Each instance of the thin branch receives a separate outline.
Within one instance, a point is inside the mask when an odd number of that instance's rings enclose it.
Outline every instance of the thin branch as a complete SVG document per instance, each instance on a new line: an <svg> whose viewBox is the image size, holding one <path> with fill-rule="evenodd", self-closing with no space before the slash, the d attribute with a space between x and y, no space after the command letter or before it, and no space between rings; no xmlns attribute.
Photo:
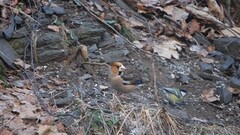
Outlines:
<svg viewBox="0 0 240 135"><path fill-rule="evenodd" d="M132 109L127 115L121 125L116 135L120 135L119 134L124 124L129 116L132 112L134 108L132 108Z"/></svg>
<svg viewBox="0 0 240 135"><path fill-rule="evenodd" d="M158 104L160 100L158 94L158 90L157 86L156 82L157 84L156 78L157 80L156 75L155 66L153 57L151 57L152 61L152 68L153 80L154 94L155 97L157 101Z"/></svg>

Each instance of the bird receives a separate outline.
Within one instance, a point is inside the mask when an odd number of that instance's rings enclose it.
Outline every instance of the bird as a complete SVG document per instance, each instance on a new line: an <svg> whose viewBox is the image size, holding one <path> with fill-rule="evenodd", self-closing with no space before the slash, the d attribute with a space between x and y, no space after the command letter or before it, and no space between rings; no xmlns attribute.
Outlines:
<svg viewBox="0 0 240 135"><path fill-rule="evenodd" d="M123 72L125 70L126 70L125 66L120 62L113 62L110 64L109 75L109 80L113 89L117 90L118 92L125 93L129 93L133 91L138 87L139 87L143 85L143 82L140 80L131 81L127 81L122 78Z"/></svg>

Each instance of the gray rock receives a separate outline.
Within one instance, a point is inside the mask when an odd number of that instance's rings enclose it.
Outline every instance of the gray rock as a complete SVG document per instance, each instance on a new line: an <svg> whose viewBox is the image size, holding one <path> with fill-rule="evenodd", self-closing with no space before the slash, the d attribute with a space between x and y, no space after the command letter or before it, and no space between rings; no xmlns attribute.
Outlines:
<svg viewBox="0 0 240 135"><path fill-rule="evenodd" d="M196 74L202 78L202 79L214 81L221 81L224 79L220 77L212 74L201 72L197 72Z"/></svg>
<svg viewBox="0 0 240 135"><path fill-rule="evenodd" d="M69 125L72 125L75 121L73 117L71 116L62 116L61 115L60 120L63 124L64 126L69 127Z"/></svg>
<svg viewBox="0 0 240 135"><path fill-rule="evenodd" d="M197 33L196 34L195 32L194 37L197 41L199 43L205 46L207 46L211 45L211 44L207 38L201 34Z"/></svg>
<svg viewBox="0 0 240 135"><path fill-rule="evenodd" d="M24 27L21 27L21 28L15 31L12 37L13 38L20 38L25 37L29 35L29 31Z"/></svg>
<svg viewBox="0 0 240 135"><path fill-rule="evenodd" d="M179 81L183 84L188 84L190 80L191 79L187 76L189 75L181 75L179 79Z"/></svg>
<svg viewBox="0 0 240 135"><path fill-rule="evenodd" d="M15 16L14 19L16 24L22 24L23 23L23 19L19 16Z"/></svg>
<svg viewBox="0 0 240 135"><path fill-rule="evenodd" d="M235 61L234 60L231 56L227 55L224 62L223 63L221 67L221 69L226 70L233 64L234 64Z"/></svg>
<svg viewBox="0 0 240 135"><path fill-rule="evenodd" d="M232 93L229 91L227 86L224 82L220 81L218 82L217 83L217 92L216 90L217 94L221 95L220 96L220 101L226 104L230 102L232 98Z"/></svg>
<svg viewBox="0 0 240 135"><path fill-rule="evenodd" d="M54 60L58 60L58 61L62 60L67 56L69 51L67 48L67 46L62 39L61 35L55 32L50 32L48 33L44 33L40 35L37 41L37 57L38 62L43 63L49 62ZM27 38L18 38L20 39L15 39L11 40L11 44L12 44L14 49L16 50L19 55L23 56L26 46L28 43L29 42L25 39Z"/></svg>
<svg viewBox="0 0 240 135"><path fill-rule="evenodd" d="M196 80L200 80L202 78L200 76L193 72L190 73L190 74L193 79Z"/></svg>
<svg viewBox="0 0 240 135"><path fill-rule="evenodd" d="M25 85L25 81L19 80L17 80L13 82L13 85L19 88L23 88Z"/></svg>
<svg viewBox="0 0 240 135"><path fill-rule="evenodd" d="M94 44L88 49L90 53L92 53L96 51L97 49L98 51L98 48L96 44Z"/></svg>
<svg viewBox="0 0 240 135"><path fill-rule="evenodd" d="M240 79L236 78L237 77L232 77L229 81L229 85L232 87L236 88L240 88Z"/></svg>
<svg viewBox="0 0 240 135"><path fill-rule="evenodd" d="M152 77L148 74L150 73L144 72L142 74L142 81L146 83L146 82L150 82L150 77Z"/></svg>
<svg viewBox="0 0 240 135"><path fill-rule="evenodd" d="M1 45L0 50L0 56L4 62L6 62L10 67L15 68L16 68L16 67L13 62L14 62L14 60L19 58L19 56L16 51L12 48L11 44L9 44L9 42L4 39L1 39L0 37L0 47Z"/></svg>
<svg viewBox="0 0 240 135"><path fill-rule="evenodd" d="M20 38L18 39L13 39L9 41L12 46L20 56L23 56L24 54L25 48L28 44L28 42L26 38Z"/></svg>
<svg viewBox="0 0 240 135"><path fill-rule="evenodd" d="M210 64L203 62L199 62L199 66L202 71L206 72L211 73L213 69L213 66Z"/></svg>
<svg viewBox="0 0 240 135"><path fill-rule="evenodd" d="M82 80L86 80L91 78L93 77L89 74L85 74L78 79Z"/></svg>
<svg viewBox="0 0 240 135"><path fill-rule="evenodd" d="M78 37L79 42L80 42L87 45L92 44L96 44L100 42L102 40L104 32L105 32L105 29L101 28L93 28L92 24L88 24L90 25L80 26L79 28L75 29L71 29L71 31L76 35L74 36Z"/></svg>
<svg viewBox="0 0 240 135"><path fill-rule="evenodd" d="M122 50L115 50L102 55L104 61L107 62L122 61L127 57L123 57L127 55L130 53L128 50L124 49Z"/></svg>
<svg viewBox="0 0 240 135"><path fill-rule="evenodd" d="M4 38L10 39L12 36L16 27L16 24L14 20L14 16L12 14L9 18L9 23L8 27L3 30L3 35L6 37Z"/></svg>
<svg viewBox="0 0 240 135"><path fill-rule="evenodd" d="M213 45L215 45L216 49L217 50L223 53L228 54L235 57L240 58L240 38L230 37L222 37L224 38L220 38L214 39Z"/></svg>
<svg viewBox="0 0 240 135"><path fill-rule="evenodd" d="M63 39L61 35L55 32L50 32L48 33L44 33L40 35L39 36L38 40L37 41L37 47L42 47L40 46L48 45L54 43L56 44L61 42L62 40Z"/></svg>
<svg viewBox="0 0 240 135"><path fill-rule="evenodd" d="M99 43L102 39L102 37L100 36L97 36L93 37L86 38L79 40L80 42L87 45Z"/></svg>
<svg viewBox="0 0 240 135"><path fill-rule="evenodd" d="M108 46L108 47L111 46L112 46L116 43L114 39L109 33L105 32L103 38L102 42L99 43L98 46L100 48Z"/></svg>
<svg viewBox="0 0 240 135"><path fill-rule="evenodd" d="M56 14L61 15L65 13L65 9L62 7L57 6L53 6L53 9Z"/></svg>
<svg viewBox="0 0 240 135"><path fill-rule="evenodd" d="M46 45L39 48L37 48L37 52L38 60L40 63L44 63L56 60L59 61L63 60L67 56L69 52L68 49L65 48L65 44L64 43L60 43L56 44L54 43L52 44Z"/></svg>
<svg viewBox="0 0 240 135"><path fill-rule="evenodd" d="M175 109L167 109L167 113L168 112L172 115L178 118L187 120L188 118L189 120L189 117L186 111Z"/></svg>

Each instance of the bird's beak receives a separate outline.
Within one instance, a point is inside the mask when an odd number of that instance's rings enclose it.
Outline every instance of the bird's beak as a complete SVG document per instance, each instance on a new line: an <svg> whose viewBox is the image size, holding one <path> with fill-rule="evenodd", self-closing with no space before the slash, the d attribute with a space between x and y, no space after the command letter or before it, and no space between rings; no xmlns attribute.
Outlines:
<svg viewBox="0 0 240 135"><path fill-rule="evenodd" d="M125 66L123 66L123 65L119 67L119 71L124 71L126 69Z"/></svg>

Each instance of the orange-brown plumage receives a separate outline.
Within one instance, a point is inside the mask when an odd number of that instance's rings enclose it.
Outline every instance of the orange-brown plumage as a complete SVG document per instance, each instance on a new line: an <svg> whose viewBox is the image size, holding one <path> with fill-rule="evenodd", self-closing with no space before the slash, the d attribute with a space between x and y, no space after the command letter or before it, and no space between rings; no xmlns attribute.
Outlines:
<svg viewBox="0 0 240 135"><path fill-rule="evenodd" d="M118 62L114 62L110 64L110 68L109 75L110 78L115 77L120 75L121 77L122 71L124 71L126 69L123 65L122 63Z"/></svg>
<svg viewBox="0 0 240 135"><path fill-rule="evenodd" d="M118 62L114 62L110 64L109 79L110 82L112 87L113 88L118 91L124 93L129 93L136 89L138 86L137 84L133 84L130 82L122 80L124 79L120 76L122 75L122 71L126 69L123 65L122 63Z"/></svg>

